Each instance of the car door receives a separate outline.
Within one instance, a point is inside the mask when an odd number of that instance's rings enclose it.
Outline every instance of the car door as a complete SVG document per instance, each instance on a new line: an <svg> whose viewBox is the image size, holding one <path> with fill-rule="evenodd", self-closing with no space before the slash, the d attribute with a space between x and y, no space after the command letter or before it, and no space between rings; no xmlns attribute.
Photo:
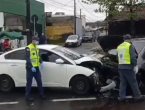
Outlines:
<svg viewBox="0 0 145 110"><path fill-rule="evenodd" d="M25 55L25 50L23 49L21 50L19 50L6 54L5 57L8 68L9 69L11 73L19 84L19 86L25 86L26 84L26 68L25 64L26 66ZM34 79L33 81L33 86L34 84Z"/></svg>
<svg viewBox="0 0 145 110"><path fill-rule="evenodd" d="M63 87L65 84L66 75L67 71L66 72L67 68L67 64L57 64L54 62L58 59L63 59L60 56L52 52L45 50L41 50L40 48L40 52L41 58L44 64L44 66L42 70L40 70L41 72L43 84L46 87Z"/></svg>

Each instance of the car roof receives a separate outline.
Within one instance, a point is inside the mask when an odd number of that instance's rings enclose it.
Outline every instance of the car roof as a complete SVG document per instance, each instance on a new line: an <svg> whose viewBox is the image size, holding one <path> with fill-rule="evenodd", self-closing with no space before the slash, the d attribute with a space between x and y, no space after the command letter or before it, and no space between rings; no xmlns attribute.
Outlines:
<svg viewBox="0 0 145 110"><path fill-rule="evenodd" d="M145 41L145 38L135 38L133 39L131 40L133 41Z"/></svg>
<svg viewBox="0 0 145 110"><path fill-rule="evenodd" d="M38 45L38 48L44 49L51 50L54 48L59 47L59 45L55 45L45 44L43 45ZM21 48L14 49L3 54L11 53L11 52L23 49L27 48L25 47L19 47Z"/></svg>

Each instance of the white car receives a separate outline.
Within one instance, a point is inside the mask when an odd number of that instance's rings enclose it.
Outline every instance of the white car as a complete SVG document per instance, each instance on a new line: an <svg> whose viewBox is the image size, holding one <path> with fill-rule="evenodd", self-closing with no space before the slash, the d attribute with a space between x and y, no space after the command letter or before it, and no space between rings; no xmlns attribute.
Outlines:
<svg viewBox="0 0 145 110"><path fill-rule="evenodd" d="M67 47L68 46L74 46L78 47L78 46L82 45L82 37L81 37L78 35L70 35L65 42L65 46Z"/></svg>
<svg viewBox="0 0 145 110"><path fill-rule="evenodd" d="M44 64L44 68L41 70L43 85L43 87L60 87L71 88L75 93L80 94L85 94L90 91L96 81L97 76L94 71L84 66L84 67L80 65L81 63L86 62L94 62L94 59L87 57L85 57L73 51L63 47L55 45L39 45L38 47L40 50L40 54ZM0 65L1 69L0 72L0 90L4 92L8 92L12 90L15 87L25 87L26 85L26 69L25 52L25 48L23 47L21 48L15 49L0 55ZM33 80L33 87L36 87L37 85L35 80Z"/></svg>

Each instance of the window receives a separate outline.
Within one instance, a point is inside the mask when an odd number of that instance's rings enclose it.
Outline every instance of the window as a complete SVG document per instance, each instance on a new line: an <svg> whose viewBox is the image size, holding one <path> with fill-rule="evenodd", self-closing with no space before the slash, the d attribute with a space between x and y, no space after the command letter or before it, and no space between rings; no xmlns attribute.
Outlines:
<svg viewBox="0 0 145 110"><path fill-rule="evenodd" d="M25 60L25 50L20 50L13 52L6 55L5 54L5 59L16 60Z"/></svg>
<svg viewBox="0 0 145 110"><path fill-rule="evenodd" d="M47 62L54 62L58 59L60 59L64 60L65 64L71 64L69 62L57 55L49 51L44 50L40 50L40 54L42 61Z"/></svg>
<svg viewBox="0 0 145 110"><path fill-rule="evenodd" d="M132 43L134 46L138 54L139 54L145 45L145 41L133 41Z"/></svg>
<svg viewBox="0 0 145 110"><path fill-rule="evenodd" d="M68 38L68 40L74 40L78 39L78 36L76 35L70 35Z"/></svg>
<svg viewBox="0 0 145 110"><path fill-rule="evenodd" d="M63 55L68 58L72 60L77 60L83 57L84 56L82 56L79 54L73 51L63 47L57 47L53 49L55 51L62 55Z"/></svg>

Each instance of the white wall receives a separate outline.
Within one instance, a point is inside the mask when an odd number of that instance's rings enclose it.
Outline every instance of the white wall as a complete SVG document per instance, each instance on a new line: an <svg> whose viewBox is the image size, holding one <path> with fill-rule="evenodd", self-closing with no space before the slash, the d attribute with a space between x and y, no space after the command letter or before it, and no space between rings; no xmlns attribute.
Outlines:
<svg viewBox="0 0 145 110"><path fill-rule="evenodd" d="M4 13L2 12L0 12L0 28L3 28L2 30L3 31L4 30L3 24L4 26Z"/></svg>
<svg viewBox="0 0 145 110"><path fill-rule="evenodd" d="M77 18L76 21L76 34L80 35L82 38L82 31L83 33L82 26L82 20L79 18Z"/></svg>
<svg viewBox="0 0 145 110"><path fill-rule="evenodd" d="M86 15L81 15L82 23L82 27L83 25L85 29L86 25ZM80 15L77 15L78 18L80 18Z"/></svg>

